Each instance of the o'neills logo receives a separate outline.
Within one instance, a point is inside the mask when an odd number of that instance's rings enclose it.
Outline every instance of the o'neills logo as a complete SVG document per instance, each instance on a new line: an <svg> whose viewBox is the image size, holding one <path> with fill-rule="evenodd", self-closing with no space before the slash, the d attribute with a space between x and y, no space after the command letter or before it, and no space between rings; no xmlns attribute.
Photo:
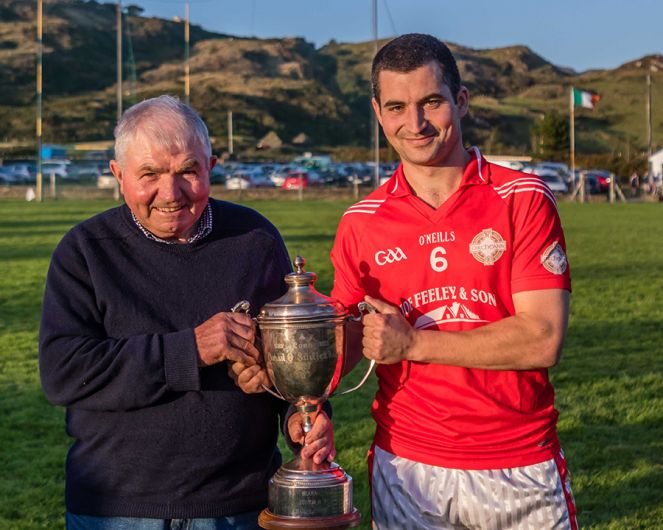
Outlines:
<svg viewBox="0 0 663 530"><path fill-rule="evenodd" d="M381 250L375 253L375 261L377 265L382 266L386 265L388 263L390 264L395 262L407 259L407 257L400 247L397 247L394 249Z"/></svg>
<svg viewBox="0 0 663 530"><path fill-rule="evenodd" d="M547 247L541 256L541 262L545 269L554 274L559 275L563 274L567 268L567 258L559 242L555 242L548 247Z"/></svg>
<svg viewBox="0 0 663 530"><path fill-rule="evenodd" d="M475 236L469 246L469 251L476 260L486 265L493 265L502 255L506 249L506 242L499 233L490 228L483 230Z"/></svg>

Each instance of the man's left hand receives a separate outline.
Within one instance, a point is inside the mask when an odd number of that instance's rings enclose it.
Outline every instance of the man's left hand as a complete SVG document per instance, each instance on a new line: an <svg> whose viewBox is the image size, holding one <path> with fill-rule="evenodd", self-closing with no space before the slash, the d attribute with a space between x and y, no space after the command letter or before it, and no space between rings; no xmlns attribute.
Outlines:
<svg viewBox="0 0 663 530"><path fill-rule="evenodd" d="M363 326L363 338L362 343L364 356L370 360L374 360L379 364L393 364L406 359L415 341L416 331L404 317L398 308L378 299L365 295L365 301L372 305L378 312L366 314L362 318Z"/></svg>
<svg viewBox="0 0 663 530"><path fill-rule="evenodd" d="M334 447L333 426L331 421L324 411L320 411L316 416L314 412L310 414L313 419L313 425L311 431L305 434L303 430L303 418L301 413L297 412L293 414L288 420L288 433L292 441L303 445L300 454L302 458L311 458L317 465L325 461L332 462L336 455L336 451Z"/></svg>

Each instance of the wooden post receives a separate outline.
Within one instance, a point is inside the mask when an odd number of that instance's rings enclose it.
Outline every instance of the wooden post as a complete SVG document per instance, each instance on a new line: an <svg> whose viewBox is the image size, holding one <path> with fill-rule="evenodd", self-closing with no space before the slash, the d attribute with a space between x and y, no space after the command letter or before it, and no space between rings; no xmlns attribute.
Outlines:
<svg viewBox="0 0 663 530"><path fill-rule="evenodd" d="M232 157L234 149L233 132L233 114L232 110L230 110L227 117L228 121L228 154Z"/></svg>
<svg viewBox="0 0 663 530"><path fill-rule="evenodd" d="M37 145L36 182L36 200L42 202L42 182L43 178L42 171L42 81L42 58L43 50L42 37L43 31L42 0L38 0L37 11L37 58L36 81L36 100L37 105L36 114L36 141Z"/></svg>
<svg viewBox="0 0 663 530"><path fill-rule="evenodd" d="M190 44L189 21L189 1L187 0L185 3L185 63L184 68L185 72L184 83L184 99L186 104L190 104L190 62L189 58L190 54L189 48Z"/></svg>
<svg viewBox="0 0 663 530"><path fill-rule="evenodd" d="M374 146L374 161L375 165L374 172L374 188L379 187L380 173L380 164L379 141L379 134L380 126L377 117L374 112L372 112L374 128L373 126ZM374 44L374 56L378 51L378 29L377 6L377 0L373 0L372 20Z"/></svg>
<svg viewBox="0 0 663 530"><path fill-rule="evenodd" d="M118 0L116 8L116 66L117 70L116 74L117 76L116 81L117 85L116 92L116 100L117 108L116 112L117 120L119 121L122 115L123 110L122 91L123 86L122 45L122 5L120 0Z"/></svg>

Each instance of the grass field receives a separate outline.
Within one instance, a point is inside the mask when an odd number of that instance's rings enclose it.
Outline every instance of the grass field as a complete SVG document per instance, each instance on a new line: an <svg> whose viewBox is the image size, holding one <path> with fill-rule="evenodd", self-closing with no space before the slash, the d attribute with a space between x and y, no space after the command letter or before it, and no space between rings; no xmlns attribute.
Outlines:
<svg viewBox="0 0 663 530"><path fill-rule="evenodd" d="M567 236L574 290L570 326L562 361L552 372L560 413L559 432L571 468L580 527L595 529L663 529L663 231L663 204L562 204L560 209ZM2 275L0 282L0 530L63 529L64 458L69 441L63 430L64 411L47 403L40 390L37 366L37 337L43 282L52 250L68 227L113 203L67 201L38 204L4 200L0 204L0 260ZM291 254L301 253L319 277L318 290L329 293L333 274L328 257L338 219L349 202L261 202L249 203L270 218L282 232ZM374 429L368 412L375 385L374 378L360 392L333 399L338 461L354 478L355 503L364 514L368 513L365 455Z"/></svg>

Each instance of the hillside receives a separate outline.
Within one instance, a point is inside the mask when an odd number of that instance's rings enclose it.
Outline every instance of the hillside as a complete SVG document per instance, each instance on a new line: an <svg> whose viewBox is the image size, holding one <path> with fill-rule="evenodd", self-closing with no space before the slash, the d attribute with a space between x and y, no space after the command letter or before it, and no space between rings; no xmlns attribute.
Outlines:
<svg viewBox="0 0 663 530"><path fill-rule="evenodd" d="M375 43L329 43L320 49L300 38L274 39L249 39L211 32L197 26L191 26L191 102L207 121L218 152L226 149L227 111L233 110L236 150L252 153L257 140L273 129L287 146L297 134L304 132L317 150L344 150L366 157L371 136L369 71ZM534 121L553 109L568 115L569 86L598 91L603 96L598 110L578 109L576 120L577 152L610 154L642 152L646 144L645 109L645 68L653 66L653 143L663 145L663 56L650 56L607 71L596 70L578 74L555 66L525 46L480 50L449 44L459 63L461 75L472 95L471 111L464 124L465 140L493 153L527 154L531 149L530 127ZM44 142L66 143L110 139L116 115L115 3L76 0L44 1L44 119ZM0 146L0 156L11 148L29 150L34 141L35 2L0 0ZM124 49L123 90L125 107L148 96L164 93L183 95L183 23L140 16L140 10L130 5L124 18Z"/></svg>

